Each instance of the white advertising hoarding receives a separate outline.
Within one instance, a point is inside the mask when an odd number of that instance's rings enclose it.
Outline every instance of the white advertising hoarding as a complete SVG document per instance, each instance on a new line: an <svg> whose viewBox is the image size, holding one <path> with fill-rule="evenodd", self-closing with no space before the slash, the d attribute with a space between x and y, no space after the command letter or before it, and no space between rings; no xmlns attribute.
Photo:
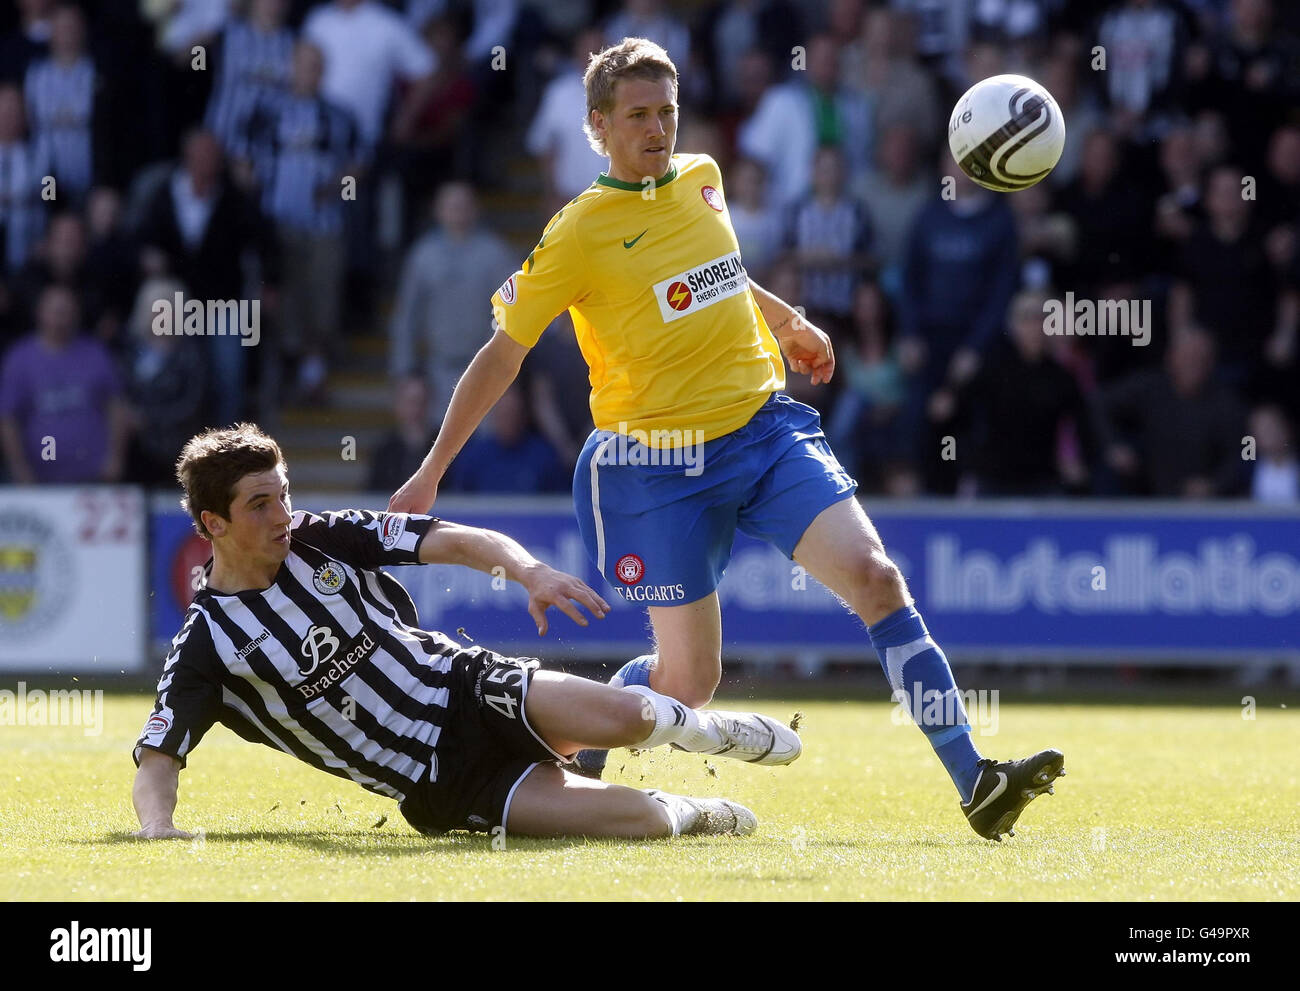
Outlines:
<svg viewBox="0 0 1300 991"><path fill-rule="evenodd" d="M0 669L34 672L136 673L143 670L147 640L145 503L142 490L110 486L0 487Z"/></svg>

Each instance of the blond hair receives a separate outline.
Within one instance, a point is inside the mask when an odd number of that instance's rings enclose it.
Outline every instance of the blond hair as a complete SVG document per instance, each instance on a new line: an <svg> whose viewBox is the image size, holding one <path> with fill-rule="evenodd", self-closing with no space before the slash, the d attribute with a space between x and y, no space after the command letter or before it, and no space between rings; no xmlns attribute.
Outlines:
<svg viewBox="0 0 1300 991"><path fill-rule="evenodd" d="M675 91L678 85L677 69L665 50L657 44L645 38L625 38L620 43L593 54L584 74L584 84L587 101L587 111L583 126L590 145L600 155L607 156L605 142L592 125L592 110L598 110L607 115L613 111L615 84L622 79L641 79L653 81L665 78L671 78Z"/></svg>

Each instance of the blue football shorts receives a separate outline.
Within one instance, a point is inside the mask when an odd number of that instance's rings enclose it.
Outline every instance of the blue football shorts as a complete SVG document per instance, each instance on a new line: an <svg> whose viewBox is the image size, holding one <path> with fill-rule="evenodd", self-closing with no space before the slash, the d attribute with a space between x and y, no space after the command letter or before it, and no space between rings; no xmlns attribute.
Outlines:
<svg viewBox="0 0 1300 991"><path fill-rule="evenodd" d="M771 543L789 557L812 521L829 506L853 495L857 484L829 450L817 410L777 392L738 430L695 446L655 449L617 432L596 430L589 437L575 467L573 490L577 521L588 554L604 577L625 599L646 605L680 605L701 599L715 590L730 559L736 530Z"/></svg>

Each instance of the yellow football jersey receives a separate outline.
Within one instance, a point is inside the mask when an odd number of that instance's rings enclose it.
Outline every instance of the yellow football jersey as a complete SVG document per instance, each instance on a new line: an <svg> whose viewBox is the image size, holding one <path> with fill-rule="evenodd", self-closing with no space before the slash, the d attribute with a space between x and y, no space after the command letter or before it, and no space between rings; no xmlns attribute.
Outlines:
<svg viewBox="0 0 1300 991"><path fill-rule="evenodd" d="M721 436L742 427L773 392L785 387L784 366L780 351L751 293L723 195L719 166L707 155L676 154L666 175L653 184L628 184L604 174L556 214L522 267L492 296L493 314L502 330L521 345L534 346L546 326L566 307L570 310L579 346L590 369L592 421L601 429L624 432L645 431L651 447L668 447Z"/></svg>

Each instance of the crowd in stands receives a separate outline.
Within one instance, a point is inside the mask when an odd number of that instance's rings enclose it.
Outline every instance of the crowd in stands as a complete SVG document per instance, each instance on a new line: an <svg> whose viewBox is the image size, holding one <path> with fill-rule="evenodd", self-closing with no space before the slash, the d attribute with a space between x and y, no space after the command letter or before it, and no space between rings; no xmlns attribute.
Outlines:
<svg viewBox="0 0 1300 991"><path fill-rule="evenodd" d="M328 404L347 334L376 328L387 336L395 428L370 458L372 488L395 489L428 449L463 367L492 332L488 299L529 250L494 225L491 204L516 204L510 153L540 172L528 231L589 185L606 163L585 142L582 71L588 53L630 34L663 44L681 72L679 151L714 155L748 273L833 336L840 369L828 387L789 375L788 393L819 408L831 444L867 493L899 495L1244 497L1299 502L1300 323L1300 6L1280 0L391 0L194 0L136 4L19 0L0 25L0 477L12 482L128 481L167 486L176 452L194 429L295 405ZM590 423L585 371L567 314L558 317L448 477L445 491L564 491ZM982 190L963 176L946 149L947 111L972 82L1006 71L1038 78L1060 103L1069 136L1062 161L1041 185L1008 196ZM176 299L259 301L263 341L250 348L227 310L203 315L202 338L158 333L157 312ZM1047 334L1046 310L1073 299L1127 315L1142 335Z"/></svg>

